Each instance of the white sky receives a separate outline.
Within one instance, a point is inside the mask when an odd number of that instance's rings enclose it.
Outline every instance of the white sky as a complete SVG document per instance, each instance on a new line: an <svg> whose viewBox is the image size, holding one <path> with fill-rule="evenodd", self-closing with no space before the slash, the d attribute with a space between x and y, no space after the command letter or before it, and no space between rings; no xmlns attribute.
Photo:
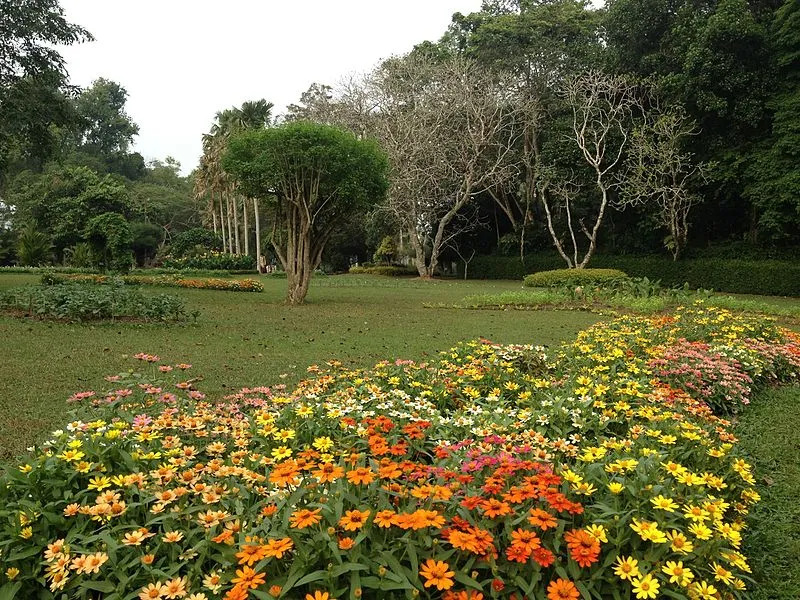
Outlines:
<svg viewBox="0 0 800 600"><path fill-rule="evenodd" d="M275 114L279 114L314 82L333 84L349 73L366 71L381 59L410 50L416 42L438 39L447 27L454 12L470 13L479 10L481 0L224 0L140 0L134 3L111 0L60 0L68 19L92 32L96 42L62 48L72 83L84 87L100 76L120 83L128 92L127 112L141 129L134 148L147 159L173 156L181 162L184 174L194 169L201 153L201 135L210 128L216 111L263 97L276 105Z"/></svg>

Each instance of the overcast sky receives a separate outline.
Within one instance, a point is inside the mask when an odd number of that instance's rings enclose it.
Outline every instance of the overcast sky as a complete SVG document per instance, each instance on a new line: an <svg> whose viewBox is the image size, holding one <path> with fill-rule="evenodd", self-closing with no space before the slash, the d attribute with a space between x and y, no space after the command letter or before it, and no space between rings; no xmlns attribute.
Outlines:
<svg viewBox="0 0 800 600"><path fill-rule="evenodd" d="M438 39L447 27L454 12L470 13L479 9L481 0L232 0L140 0L134 3L111 0L60 0L69 20L88 29L97 41L62 49L72 83L86 87L99 76L119 82L128 92L127 112L141 129L134 148L147 159L173 156L180 161L185 174L195 167L201 153L201 135L210 128L216 111L263 97L275 104L278 115L314 82L333 84L349 73L366 71L383 58L408 51L417 42Z"/></svg>

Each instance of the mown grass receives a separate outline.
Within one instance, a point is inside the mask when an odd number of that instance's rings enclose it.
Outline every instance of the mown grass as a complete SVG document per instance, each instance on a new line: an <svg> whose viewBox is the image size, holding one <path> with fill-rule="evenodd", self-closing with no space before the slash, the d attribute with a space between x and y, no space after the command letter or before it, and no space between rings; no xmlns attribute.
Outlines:
<svg viewBox="0 0 800 600"><path fill-rule="evenodd" d="M724 308L734 311L758 313L782 318L792 321L800 321L800 300L789 298L776 298L752 296L737 296L725 295L673 297L667 296L635 297L621 294L602 298L580 299L574 297L564 289L540 289L505 291L497 293L486 293L467 296L454 306L455 308L486 309L533 309L550 308L594 310L613 309L645 314L667 310L697 299L702 299L706 305Z"/></svg>
<svg viewBox="0 0 800 600"><path fill-rule="evenodd" d="M138 366L130 357L137 352L155 353L170 361L193 363L192 373L204 376L203 390L218 396L245 386L295 382L304 376L307 366L335 358L355 366L367 366L385 358L407 358L421 360L460 341L484 337L503 343L533 343L556 345L599 318L593 314L560 312L490 313L424 308L426 301L452 304L469 294L490 293L519 289L520 282L426 281L347 275L314 279L306 306L292 308L282 305L286 281L269 277L260 278L265 287L264 293L237 293L205 290L163 289L186 300L186 312L201 311L196 325L116 324L85 325L41 322L0 315L0 336L3 350L0 365L0 457L15 456L53 429L63 426L67 414L66 398L75 392L102 386L102 377ZM39 282L36 274L0 274L0 290Z"/></svg>
<svg viewBox="0 0 800 600"><path fill-rule="evenodd" d="M751 559L755 582L748 597L752 600L800 599L800 474L800 462L797 457L800 450L800 386L770 390L757 396L742 415L737 427L741 445L753 461L762 499L751 514L750 527L746 533L744 551Z"/></svg>

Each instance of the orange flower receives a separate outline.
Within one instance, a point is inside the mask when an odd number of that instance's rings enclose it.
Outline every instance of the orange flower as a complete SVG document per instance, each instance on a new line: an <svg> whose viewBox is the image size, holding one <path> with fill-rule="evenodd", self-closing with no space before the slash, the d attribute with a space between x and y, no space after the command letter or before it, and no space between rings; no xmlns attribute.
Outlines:
<svg viewBox="0 0 800 600"><path fill-rule="evenodd" d="M353 539L349 537L345 537L340 539L338 543L338 547L343 550L348 550L352 548L355 544Z"/></svg>
<svg viewBox="0 0 800 600"><path fill-rule="evenodd" d="M312 596L312 594L306 594L305 600L330 600L329 592L323 592L317 589Z"/></svg>
<svg viewBox="0 0 800 600"><path fill-rule="evenodd" d="M424 587L429 587L434 586L439 590L448 590L454 585L453 581L454 571L449 571L449 563L442 561L437 561L433 559L427 559L425 563L420 570L420 574L425 580Z"/></svg>
<svg viewBox="0 0 800 600"><path fill-rule="evenodd" d="M557 520L555 516L545 510L536 508L530 510L530 515L527 521L532 525L539 528L543 531L557 526Z"/></svg>
<svg viewBox="0 0 800 600"><path fill-rule="evenodd" d="M360 467L358 468L347 472L347 479L355 485L367 485L373 481L375 477L374 471L366 467Z"/></svg>
<svg viewBox="0 0 800 600"><path fill-rule="evenodd" d="M249 597L248 588L244 586L237 585L227 592L225 596L224 595L224 600L248 600Z"/></svg>
<svg viewBox="0 0 800 600"><path fill-rule="evenodd" d="M396 463L390 461L388 462L382 463L378 470L378 476L382 479L393 479L398 477L402 474L402 470L398 466Z"/></svg>
<svg viewBox="0 0 800 600"><path fill-rule="evenodd" d="M548 593L547 598L550 600L577 600L580 598L580 594L577 588L570 580L560 578L554 581L551 581L547 589Z"/></svg>
<svg viewBox="0 0 800 600"><path fill-rule="evenodd" d="M230 581L236 585L236 587L240 587L246 589L254 589L265 582L265 577L263 573L259 573L247 566L245 566L240 570L236 570L236 576Z"/></svg>
<svg viewBox="0 0 800 600"><path fill-rule="evenodd" d="M282 590L281 586L276 585L272 585L268 590L269 594L276 598L280 596Z"/></svg>
<svg viewBox="0 0 800 600"><path fill-rule="evenodd" d="M339 525L348 531L355 531L362 528L370 514L370 511L349 510L351 511L346 511L345 515L339 521Z"/></svg>
<svg viewBox="0 0 800 600"><path fill-rule="evenodd" d="M265 547L257 544L248 544L241 546L241 550L235 555L238 560L238 565L244 565L251 566L265 558L267 556Z"/></svg>
<svg viewBox="0 0 800 600"><path fill-rule="evenodd" d="M345 475L345 471L343 468L331 463L323 463L317 470L313 472L313 475L318 478L320 482L333 482Z"/></svg>
<svg viewBox="0 0 800 600"><path fill-rule="evenodd" d="M375 517L374 522L378 527L385 528L389 528L393 523L393 517L395 516L395 512L391 510L384 510L377 512Z"/></svg>
<svg viewBox="0 0 800 600"><path fill-rule="evenodd" d="M321 521L320 513L321 509L307 510L309 509L301 509L301 510L293 512L290 518L290 523L293 528L299 529L303 529L316 524Z"/></svg>
<svg viewBox="0 0 800 600"><path fill-rule="evenodd" d="M531 554L531 550L522 545L511 545L506 550L506 555L509 561L522 563L526 563L530 558Z"/></svg>
<svg viewBox="0 0 800 600"><path fill-rule="evenodd" d="M141 557L141 562L145 565L150 565L154 562L155 558L155 554L146 554Z"/></svg>
<svg viewBox="0 0 800 600"><path fill-rule="evenodd" d="M479 505L485 516L492 518L507 515L511 513L511 508L509 504L498 500L494 498L489 498L491 499L482 501Z"/></svg>
<svg viewBox="0 0 800 600"><path fill-rule="evenodd" d="M518 528L512 532L511 536L512 540L512 545L524 547L530 552L532 552L541 546L541 539L533 532Z"/></svg>
<svg viewBox="0 0 800 600"><path fill-rule="evenodd" d="M447 538L451 545L458 549L480 554L482 549L480 545L477 541L474 533L451 530L448 535Z"/></svg>
<svg viewBox="0 0 800 600"><path fill-rule="evenodd" d="M282 558L284 554L290 551L293 547L293 541L287 537L288 538L274 539L269 539L264 547L265 554L269 557Z"/></svg>
<svg viewBox="0 0 800 600"><path fill-rule="evenodd" d="M600 544L593 536L584 530L580 529L573 529L565 534L564 536L568 546L571 558L577 562L582 567L587 567L598 561L600 550Z"/></svg>
<svg viewBox="0 0 800 600"><path fill-rule="evenodd" d="M272 504L264 506L261 510L261 515L265 517L268 517L273 515L277 510L277 505Z"/></svg>

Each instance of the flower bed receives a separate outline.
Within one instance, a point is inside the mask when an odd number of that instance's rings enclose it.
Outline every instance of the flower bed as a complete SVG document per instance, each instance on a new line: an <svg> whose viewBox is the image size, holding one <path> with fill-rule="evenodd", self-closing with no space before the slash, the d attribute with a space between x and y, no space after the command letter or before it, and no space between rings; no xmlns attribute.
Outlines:
<svg viewBox="0 0 800 600"><path fill-rule="evenodd" d="M247 389L216 402L205 397L186 376L189 365L166 366L158 357L141 354L143 374L111 377L112 391L79 393L71 398L83 413L21 464L8 469L0 482L0 561L5 567L5 593L31 599L48 589L67 598L225 598L495 598L744 598L750 569L740 550L748 510L759 498L751 468L739 452L728 422L674 380L656 373L686 340L695 352L726 357L725 365L747 376L749 387L790 380L800 372L800 339L765 320L735 316L725 311L693 307L659 319L622 318L590 328L552 355L532 346L506 347L478 341L455 347L427 365L408 361L382 362L367 370L349 370L337 363L309 368L310 377L292 390L276 387ZM744 397L715 389L716 405L732 413ZM699 379L716 374L699 369Z"/></svg>
<svg viewBox="0 0 800 600"><path fill-rule="evenodd" d="M263 292L263 286L260 282L248 278L239 280L233 279L207 278L189 278L176 275L133 275L113 276L97 274L73 274L47 273L42 276L42 283L51 285L69 282L104 284L119 282L130 285L150 285L166 287L178 287L196 289L206 289L228 291L251 292Z"/></svg>

